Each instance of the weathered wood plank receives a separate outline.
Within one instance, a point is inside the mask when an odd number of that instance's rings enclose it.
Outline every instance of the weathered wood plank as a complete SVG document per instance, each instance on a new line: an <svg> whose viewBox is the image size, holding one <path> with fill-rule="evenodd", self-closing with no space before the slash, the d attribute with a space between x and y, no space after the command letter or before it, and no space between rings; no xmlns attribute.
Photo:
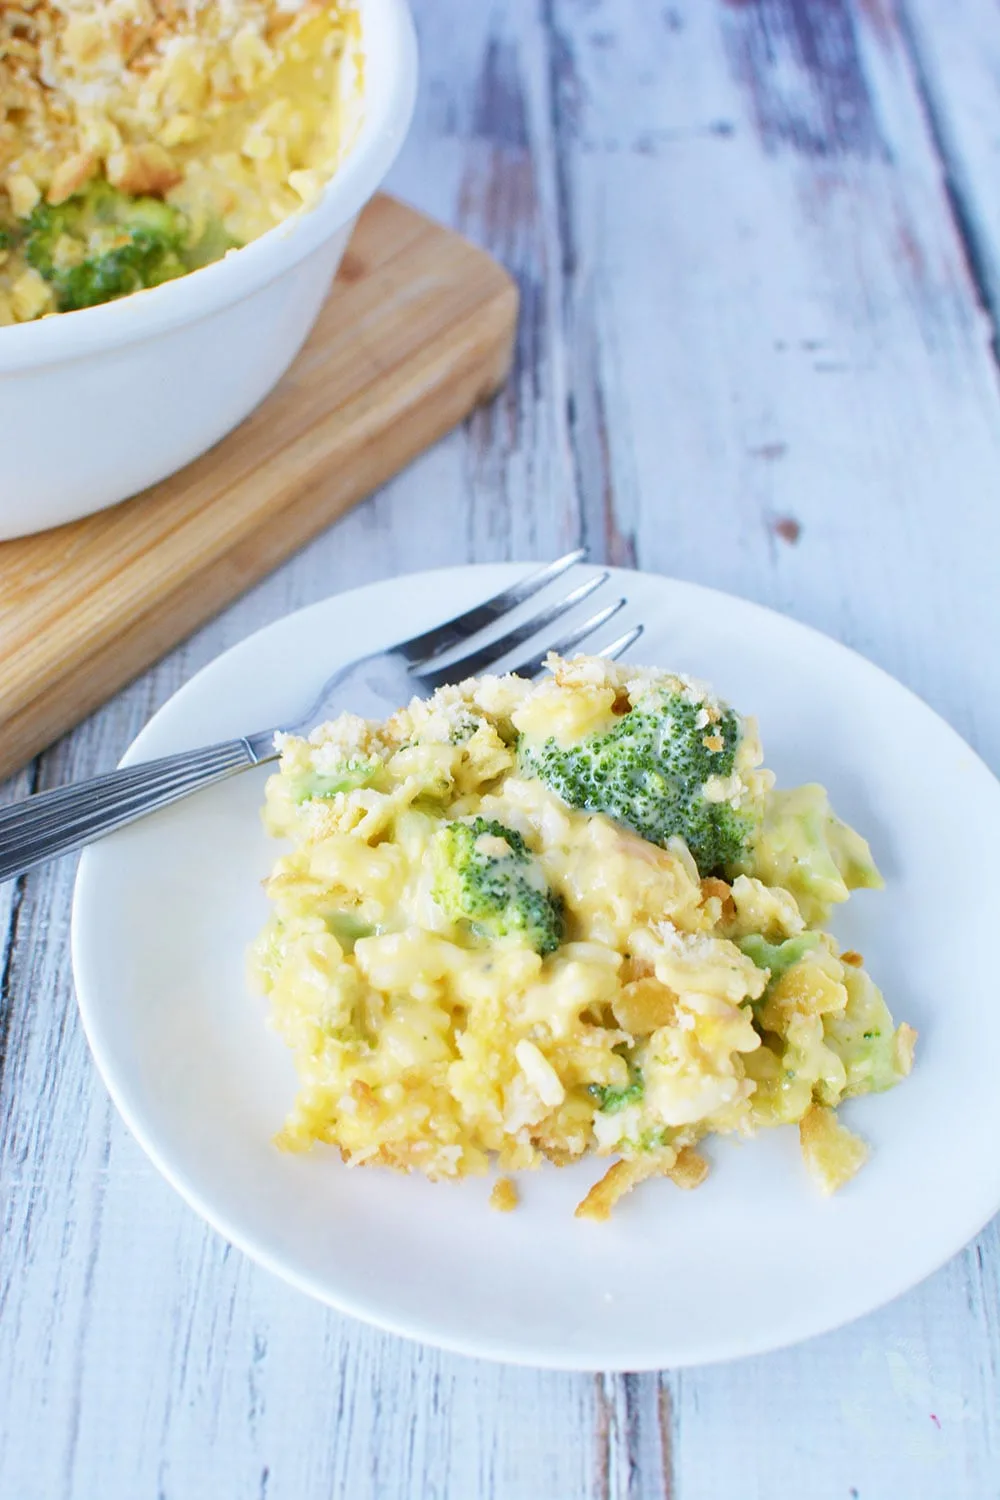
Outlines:
<svg viewBox="0 0 1000 1500"><path fill-rule="evenodd" d="M728 587L796 613L874 655L963 726L972 725L987 752L1000 755L1000 720L988 713L992 661L982 637L980 607L991 586L992 563L982 546L984 476L996 471L995 383L989 333L942 188L937 158L899 34L872 8L757 0L705 6L579 5L553 2L553 51L564 104L558 120L572 233L570 342L587 322L598 328L596 373L608 409L612 474L643 477L623 482L644 540L639 559L648 566ZM937 567L963 579L948 626L970 649L958 674L927 602ZM841 59L831 82L819 62ZM885 577L888 556L901 584Z"/></svg>
<svg viewBox="0 0 1000 1500"><path fill-rule="evenodd" d="M110 766L149 712L206 659L287 610L373 577L463 559L552 553L584 531L597 552L736 590L833 631L905 678L1000 764L1000 710L992 689L1000 424L988 322L949 206L916 72L888 3L790 0L517 0L474 8L457 0L420 0L425 79L415 131L389 186L501 254L519 279L525 312L510 392L193 639L41 762L42 785ZM978 1500L1000 1493L1000 1238L996 1227L924 1287L864 1323L785 1354L677 1377L571 1377L498 1369L407 1346L334 1317L228 1251L161 1183L108 1109L85 1052L71 1001L66 949L71 863L33 875L16 894L16 933L6 910L8 1043L0 1086L0 1493L24 1500L170 1500L245 1494L268 1500L425 1500L801 1500ZM956 31L974 18L985 71L996 37L985 0L956 0L945 21ZM747 1267L748 1295L778 1296L763 1267ZM910 0L911 26L928 26L932 0ZM981 196L993 193L978 156L969 170ZM439 496L415 525L413 496ZM956 84L940 109L954 119Z"/></svg>
<svg viewBox="0 0 1000 1500"><path fill-rule="evenodd" d="M1000 312L1000 196L997 191L1000 154L1000 25L993 0L956 0L945 9L931 0L900 0L899 19L908 41L916 79L942 161L944 181L965 246L969 269L979 292L981 303L993 326L995 353Z"/></svg>

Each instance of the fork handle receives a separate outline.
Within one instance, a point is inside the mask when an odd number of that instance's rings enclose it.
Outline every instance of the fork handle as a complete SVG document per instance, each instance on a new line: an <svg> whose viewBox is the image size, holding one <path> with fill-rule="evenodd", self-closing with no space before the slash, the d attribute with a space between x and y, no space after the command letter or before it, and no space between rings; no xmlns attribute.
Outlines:
<svg viewBox="0 0 1000 1500"><path fill-rule="evenodd" d="M244 738L112 771L102 776L35 795L0 811L0 881L15 877L63 853L74 850L153 811L163 808L195 791L229 777L272 756L257 755Z"/></svg>

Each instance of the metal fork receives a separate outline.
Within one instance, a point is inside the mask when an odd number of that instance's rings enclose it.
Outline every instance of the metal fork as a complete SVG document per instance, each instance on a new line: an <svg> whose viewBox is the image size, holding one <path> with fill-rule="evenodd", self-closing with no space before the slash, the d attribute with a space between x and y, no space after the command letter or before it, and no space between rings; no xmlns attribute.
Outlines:
<svg viewBox="0 0 1000 1500"><path fill-rule="evenodd" d="M529 677L538 674L549 651L564 655L610 621L628 602L622 597L545 644L538 642L543 632L608 581L608 571L593 577L500 636L447 661L448 654L472 641L584 559L584 549L567 554L456 617L395 646L344 665L329 678L305 714L281 727L285 733L303 733L345 709L384 714L419 696L487 670L524 645L534 649L508 669ZM274 746L275 728L210 746L143 763L36 795L0 811L0 881L14 877L65 852L69 852L192 793L249 768L279 758ZM643 626L635 625L596 654L615 659L639 638Z"/></svg>

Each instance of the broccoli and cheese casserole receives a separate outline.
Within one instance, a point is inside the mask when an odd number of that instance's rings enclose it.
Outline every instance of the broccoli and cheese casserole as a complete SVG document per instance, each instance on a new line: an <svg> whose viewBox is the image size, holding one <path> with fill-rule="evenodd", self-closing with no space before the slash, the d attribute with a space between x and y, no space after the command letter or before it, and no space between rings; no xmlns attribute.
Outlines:
<svg viewBox="0 0 1000 1500"><path fill-rule="evenodd" d="M264 821L272 834L292 840L267 884L275 913L252 951L252 970L271 1001L272 1020L294 1054L302 1087L278 1143L294 1151L330 1142L350 1164L381 1164L445 1180L485 1171L492 1161L504 1172L596 1154L616 1161L577 1209L582 1217L605 1218L616 1199L640 1180L661 1174L693 1187L708 1169L696 1146L706 1137L797 1123L806 1164L825 1192L841 1186L863 1162L867 1149L835 1116L841 1100L890 1087L910 1070L915 1033L894 1022L859 953L841 951L822 925L853 888L881 885L866 842L837 818L818 784L778 791L763 761L755 725L684 677L584 657L549 661L549 674L536 684L514 676L473 679L412 703L381 725L346 714L304 738L282 736L280 770L268 781ZM510 1208L517 1196L502 1182L493 1202Z"/></svg>
<svg viewBox="0 0 1000 1500"><path fill-rule="evenodd" d="M349 0L0 0L0 325L90 306L182 276L253 239L315 201L351 144L359 119L361 72L359 17Z"/></svg>

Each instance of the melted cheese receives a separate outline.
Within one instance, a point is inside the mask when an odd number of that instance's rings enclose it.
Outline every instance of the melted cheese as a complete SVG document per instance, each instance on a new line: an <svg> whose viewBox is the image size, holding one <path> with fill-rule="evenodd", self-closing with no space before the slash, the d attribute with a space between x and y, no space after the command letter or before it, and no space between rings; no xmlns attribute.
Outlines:
<svg viewBox="0 0 1000 1500"><path fill-rule="evenodd" d="M750 932L777 943L806 926L792 896L752 875L702 881L682 840L659 849L603 816L571 809L540 782L520 777L511 745L518 724L571 737L598 725L629 689L628 668L571 663L536 690L516 679L488 679L449 689L377 726L347 716L306 739L284 739L280 773L268 782L266 820L271 831L294 841L268 883L276 914L254 950L253 971L271 997L273 1021L295 1054L302 1086L280 1142L298 1150L318 1140L336 1144L350 1163L378 1162L443 1178L484 1170L494 1154L506 1169L572 1159L589 1151L637 1157L659 1152L668 1171L681 1150L713 1131L751 1133L757 1126L802 1119L815 1104L833 1105L853 1080L869 1076L857 1051L863 1027L883 1025L884 1004L868 977L841 962L828 938L775 982L738 947ZM480 816L520 835L565 913L565 936L557 949L543 958L516 936L488 943L469 923L451 920L434 896L431 844L446 820ZM648 695L651 675L639 673L632 690ZM482 848L509 849L496 835L485 835ZM909 1057L907 1038L890 1056Z"/></svg>

